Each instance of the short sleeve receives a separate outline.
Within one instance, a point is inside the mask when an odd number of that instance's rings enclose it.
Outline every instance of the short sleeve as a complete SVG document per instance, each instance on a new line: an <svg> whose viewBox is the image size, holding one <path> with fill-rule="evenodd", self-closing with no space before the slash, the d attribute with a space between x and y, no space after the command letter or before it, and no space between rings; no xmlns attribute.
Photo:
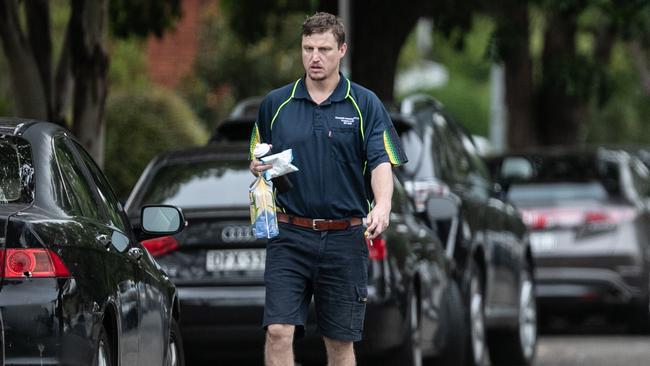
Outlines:
<svg viewBox="0 0 650 366"><path fill-rule="evenodd" d="M270 143L270 136L271 106L270 100L268 96L262 100L258 113L258 117L255 123L251 132L250 142L249 147L249 159L251 160L254 158L253 153L255 146L259 143Z"/></svg>
<svg viewBox="0 0 650 366"><path fill-rule="evenodd" d="M408 160L401 145L400 140L395 129L388 113L383 105L376 96L372 95L372 98L369 98L364 129L366 157L368 163L367 167L369 172L382 163L389 162L395 167L405 164Z"/></svg>

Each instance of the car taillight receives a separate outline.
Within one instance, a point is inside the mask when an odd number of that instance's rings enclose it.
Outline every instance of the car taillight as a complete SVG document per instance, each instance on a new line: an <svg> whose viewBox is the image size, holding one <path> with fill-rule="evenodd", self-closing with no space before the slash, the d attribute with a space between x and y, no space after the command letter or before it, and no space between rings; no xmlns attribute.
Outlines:
<svg viewBox="0 0 650 366"><path fill-rule="evenodd" d="M601 211L590 211L585 213L584 222L586 231L597 232L611 230L615 229L620 223L633 219L636 214L634 209L622 208L617 209L612 209Z"/></svg>
<svg viewBox="0 0 650 366"><path fill-rule="evenodd" d="M523 212L522 218L524 222L530 229L535 230L539 230L544 229L547 225L549 220L548 220L546 215L526 212Z"/></svg>
<svg viewBox="0 0 650 366"><path fill-rule="evenodd" d="M589 224L602 223L608 222L610 220L610 216L608 215L604 212L594 211L590 211L592 212L586 212L584 218L585 224Z"/></svg>
<svg viewBox="0 0 650 366"><path fill-rule="evenodd" d="M141 242L143 246L147 249L152 256L158 257L175 250L179 247L177 240L171 236L165 236L158 238L146 240Z"/></svg>
<svg viewBox="0 0 650 366"><path fill-rule="evenodd" d="M369 251L369 260L384 260L387 254L386 247L386 243L384 239L380 236L373 239L366 239L366 243L368 247Z"/></svg>
<svg viewBox="0 0 650 366"><path fill-rule="evenodd" d="M522 217L525 224L532 230L539 230L555 228L572 228L585 226L589 228L596 227L600 228L609 227L614 227L624 221L632 220L636 214L634 209L623 207L605 207L598 210L586 210L578 208L547 209L545 210L522 210Z"/></svg>
<svg viewBox="0 0 650 366"><path fill-rule="evenodd" d="M3 273L5 278L43 277L70 277L70 273L65 265L54 251L47 249L6 249L1 251L0 257L5 257L2 261L4 268Z"/></svg>

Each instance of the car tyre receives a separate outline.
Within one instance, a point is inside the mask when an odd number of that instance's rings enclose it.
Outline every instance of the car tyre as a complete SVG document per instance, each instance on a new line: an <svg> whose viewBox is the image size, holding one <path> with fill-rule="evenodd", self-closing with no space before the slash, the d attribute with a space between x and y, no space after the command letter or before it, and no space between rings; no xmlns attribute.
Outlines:
<svg viewBox="0 0 650 366"><path fill-rule="evenodd" d="M424 364L428 366L453 366L464 365L466 361L466 338L468 334L468 326L465 309L462 298L461 292L458 285L455 281L451 281L445 298L449 299L444 303L444 313L441 314L441 330L439 333L442 338L439 343L440 352L436 357L425 360Z"/></svg>
<svg viewBox="0 0 650 366"><path fill-rule="evenodd" d="M172 318L170 329L170 333L168 339L167 352L167 356L165 362L165 366L185 366L184 353L184 349L181 335L180 328L176 319Z"/></svg>
<svg viewBox="0 0 650 366"><path fill-rule="evenodd" d="M469 323L469 335L466 337L469 351L469 356L466 360L467 366L482 366L487 364L487 351L484 300L483 278L479 268L475 260L472 259L469 270L469 280L467 283L468 288L467 295L467 304L468 312L467 316Z"/></svg>
<svg viewBox="0 0 650 366"><path fill-rule="evenodd" d="M529 266L522 271L520 278L519 295L519 311L518 324L516 328L509 330L501 330L492 333L488 336L490 356L493 363L499 365L531 365L534 359L537 340L537 310L534 283L531 267Z"/></svg>
<svg viewBox="0 0 650 366"><path fill-rule="evenodd" d="M639 305L634 307L629 318L628 327L630 332L634 334L645 335L650 334L650 278L648 278L647 283L648 290L647 294L643 297Z"/></svg>
<svg viewBox="0 0 650 366"><path fill-rule="evenodd" d="M411 290L409 297L406 319L407 327L407 332L404 341L399 348L391 353L386 361L385 365L390 366L422 366L422 360L421 335L420 312L419 300L414 290Z"/></svg>
<svg viewBox="0 0 650 366"><path fill-rule="evenodd" d="M113 366L112 353L112 347L106 328L102 325L99 335L97 346L97 351L94 358L93 366Z"/></svg>

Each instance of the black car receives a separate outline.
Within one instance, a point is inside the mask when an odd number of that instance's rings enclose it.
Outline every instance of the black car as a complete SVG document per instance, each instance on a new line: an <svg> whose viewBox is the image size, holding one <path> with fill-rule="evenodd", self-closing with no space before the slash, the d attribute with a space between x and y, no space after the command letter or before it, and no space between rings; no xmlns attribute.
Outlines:
<svg viewBox="0 0 650 366"><path fill-rule="evenodd" d="M259 107L263 97L249 97L237 103L227 118L219 122L212 134L208 142L209 145L216 144L227 141L249 141L253 125L256 120Z"/></svg>
<svg viewBox="0 0 650 366"><path fill-rule="evenodd" d="M184 227L184 218L176 207L154 206L143 209L145 225L134 230L101 171L80 145L65 129L50 123L27 120L1 118L0 123L0 335L0 353L3 365L165 365L183 365L183 350L179 327L179 307L175 288L153 259L139 243L140 239L176 233Z"/></svg>
<svg viewBox="0 0 650 366"><path fill-rule="evenodd" d="M127 212L135 224L140 220L138 206L152 204L173 204L182 208L190 224L184 232L147 244L178 288L180 301L184 316L182 330L188 359L216 360L227 356L261 357L263 353L264 332L261 327L264 299L265 240L258 240L252 234L247 190L254 179L249 170L248 144L224 144L216 146L164 153L153 160L143 173L126 203ZM386 232L369 243L369 278L367 311L363 341L356 345L362 362L374 365L418 365L420 359L435 359L443 365L459 365L463 363L466 324L458 285L450 278L450 264L435 233L414 216L412 205L400 183L395 181L390 225ZM298 359L303 363L324 364L325 354L321 339L317 333L312 308L306 329L306 336L296 348ZM441 202L438 214L444 216L444 202Z"/></svg>
<svg viewBox="0 0 650 366"><path fill-rule="evenodd" d="M650 329L650 261L648 257L650 240L650 173L641 160L625 151L606 148L566 148L514 152L491 158L490 165L496 179L500 181L508 199L520 209L527 224L532 231L531 242L536 263L537 293L542 314L569 315L578 320L589 314L588 309L610 316L626 315L634 330Z"/></svg>
<svg viewBox="0 0 650 366"><path fill-rule="evenodd" d="M534 265L527 229L515 207L500 198L500 192L493 182L486 165L480 156L471 135L445 111L442 105L430 96L416 95L404 99L400 111L391 115L410 161L398 170L407 191L415 201L416 211L427 217L427 201L432 197L448 197L457 203L459 215L453 220L430 220L430 224L442 234L447 254L456 265L454 275L460 283L470 319L471 329L469 340L472 364L482 365L489 354L493 363L529 365L533 362L537 337L537 320L533 273Z"/></svg>

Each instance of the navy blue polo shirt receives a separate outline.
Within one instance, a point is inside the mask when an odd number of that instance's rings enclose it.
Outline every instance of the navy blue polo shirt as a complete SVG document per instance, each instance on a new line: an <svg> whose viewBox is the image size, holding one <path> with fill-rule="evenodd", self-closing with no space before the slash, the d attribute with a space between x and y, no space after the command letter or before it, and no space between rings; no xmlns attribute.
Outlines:
<svg viewBox="0 0 650 366"><path fill-rule="evenodd" d="M330 97L318 105L310 97L302 78L293 83L272 91L261 102L258 118L251 136L251 151L258 142L273 144L273 152L279 152L289 148L293 149L294 163L300 170L288 175L294 187L286 193L276 192L276 202L280 210L289 214L311 218L338 219L348 217L365 217L368 213L372 195L369 178L371 171L381 163L389 162L394 166L404 164L407 160L387 111L376 95L368 89L351 82L340 74L340 81Z"/></svg>

